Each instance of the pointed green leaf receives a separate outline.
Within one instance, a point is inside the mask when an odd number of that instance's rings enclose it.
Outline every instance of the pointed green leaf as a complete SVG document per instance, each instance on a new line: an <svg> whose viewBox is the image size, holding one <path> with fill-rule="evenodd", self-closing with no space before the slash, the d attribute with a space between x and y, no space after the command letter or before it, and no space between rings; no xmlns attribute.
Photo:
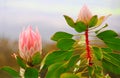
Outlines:
<svg viewBox="0 0 120 78"><path fill-rule="evenodd" d="M6 66L4 67L2 67L1 70L3 70L7 72L14 78L20 78L19 74L20 73L16 71L10 67Z"/></svg>
<svg viewBox="0 0 120 78"><path fill-rule="evenodd" d="M102 32L98 34L97 33L97 37L101 39L111 38L119 36L118 35L118 34L112 30L107 30Z"/></svg>
<svg viewBox="0 0 120 78"><path fill-rule="evenodd" d="M17 56L17 59L16 57L17 62L19 65L20 66L25 69L26 67L26 65L23 59Z"/></svg>
<svg viewBox="0 0 120 78"><path fill-rule="evenodd" d="M74 35L64 32L56 32L52 37L51 39L55 41L57 41L64 38L72 38L73 36Z"/></svg>
<svg viewBox="0 0 120 78"><path fill-rule="evenodd" d="M40 64L41 60L40 52L38 52L34 54L32 58L32 64L35 65Z"/></svg>
<svg viewBox="0 0 120 78"><path fill-rule="evenodd" d="M94 16L91 18L88 26L91 27L95 26L98 20L98 18L96 14L95 16Z"/></svg>
<svg viewBox="0 0 120 78"><path fill-rule="evenodd" d="M64 17L68 25L74 28L75 24L74 26L74 22L72 18L66 15L64 15Z"/></svg>
<svg viewBox="0 0 120 78"><path fill-rule="evenodd" d="M104 74L103 76L103 67L101 66L95 66L94 71L94 73L96 77L94 78L103 78Z"/></svg>
<svg viewBox="0 0 120 78"><path fill-rule="evenodd" d="M105 24L103 27L95 31L96 35L97 34L103 29L109 26L107 25L109 24Z"/></svg>
<svg viewBox="0 0 120 78"><path fill-rule="evenodd" d="M71 39L62 39L58 41L57 46L59 49L63 50L67 50L72 49L73 46L75 42L75 40Z"/></svg>
<svg viewBox="0 0 120 78"><path fill-rule="evenodd" d="M109 48L101 48L103 52L109 53L114 52Z"/></svg>
<svg viewBox="0 0 120 78"><path fill-rule="evenodd" d="M80 21L75 23L75 27L74 27L76 31L80 33L81 32L85 31L87 28L87 26L82 22Z"/></svg>
<svg viewBox="0 0 120 78"><path fill-rule="evenodd" d="M104 59L117 65L120 66L120 54L110 53L104 53Z"/></svg>
<svg viewBox="0 0 120 78"><path fill-rule="evenodd" d="M103 40L105 44L106 42L106 45L110 48L114 50L119 50L120 52L120 43L119 45L120 41L120 38L118 38L118 34L115 32L111 30L108 30L104 31L98 34L97 37L98 37L102 40Z"/></svg>
<svg viewBox="0 0 120 78"><path fill-rule="evenodd" d="M76 75L71 73L64 73L59 77L62 78L80 78Z"/></svg>
<svg viewBox="0 0 120 78"><path fill-rule="evenodd" d="M33 68L27 68L25 71L24 77L27 78L38 78L39 74L37 69Z"/></svg>
<svg viewBox="0 0 120 78"><path fill-rule="evenodd" d="M110 64L112 63L106 60L103 60L103 67L107 70L111 72L116 74L120 74L120 67L116 65L112 64Z"/></svg>
<svg viewBox="0 0 120 78"><path fill-rule="evenodd" d="M97 59L98 60L102 60L103 58L103 54L101 49L97 47L93 47L93 51L95 56Z"/></svg>
<svg viewBox="0 0 120 78"><path fill-rule="evenodd" d="M90 66L88 66L88 73L90 77L92 77L94 73L94 68Z"/></svg>
<svg viewBox="0 0 120 78"><path fill-rule="evenodd" d="M114 50L116 50L120 51L120 38L105 38L107 39L103 39L104 43L106 43L106 45L110 48Z"/></svg>
<svg viewBox="0 0 120 78"><path fill-rule="evenodd" d="M73 52L71 51L55 51L51 53L50 53L45 57L43 62L48 66L55 63L60 62L67 60L69 60Z"/></svg>
<svg viewBox="0 0 120 78"><path fill-rule="evenodd" d="M108 53L104 53L103 67L111 72L116 74L120 74L120 54Z"/></svg>
<svg viewBox="0 0 120 78"><path fill-rule="evenodd" d="M80 59L80 55L75 55L71 57L68 63L67 69L68 68L69 69L75 66L75 65L78 61Z"/></svg>
<svg viewBox="0 0 120 78"><path fill-rule="evenodd" d="M60 78L60 75L68 70L65 68L66 66L63 62L61 63L56 63L51 65L48 69L48 71L46 75L46 78Z"/></svg>

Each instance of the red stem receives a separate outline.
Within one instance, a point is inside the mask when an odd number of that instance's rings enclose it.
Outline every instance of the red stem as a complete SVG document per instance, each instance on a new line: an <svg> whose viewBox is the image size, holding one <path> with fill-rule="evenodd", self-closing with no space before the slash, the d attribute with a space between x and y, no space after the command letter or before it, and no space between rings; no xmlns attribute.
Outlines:
<svg viewBox="0 0 120 78"><path fill-rule="evenodd" d="M89 40L88 29L87 29L85 33L85 38L86 38L85 42L86 40L86 45L87 57L90 67L92 65L91 60L92 56L91 58L91 53L89 44Z"/></svg>

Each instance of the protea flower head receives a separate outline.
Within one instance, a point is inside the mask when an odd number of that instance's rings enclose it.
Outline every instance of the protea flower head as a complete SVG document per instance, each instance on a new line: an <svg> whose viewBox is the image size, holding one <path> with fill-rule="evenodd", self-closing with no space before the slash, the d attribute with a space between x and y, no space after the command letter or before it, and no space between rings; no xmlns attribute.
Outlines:
<svg viewBox="0 0 120 78"><path fill-rule="evenodd" d="M84 5L81 9L79 14L78 19L77 21L81 21L85 23L86 24L88 24L91 18L92 18L92 14L86 5Z"/></svg>
<svg viewBox="0 0 120 78"><path fill-rule="evenodd" d="M91 11L89 9L85 4L81 9L79 14L78 17L77 21L81 21L85 23L87 26L89 24L90 20L94 15L92 15ZM109 15L105 16L100 16L102 17L98 18L98 23L97 21L96 26L98 26L102 24L107 18L107 17L111 15L110 13Z"/></svg>
<svg viewBox="0 0 120 78"><path fill-rule="evenodd" d="M31 26L29 26L29 27L21 32L19 38L19 53L21 57L22 58L27 61L30 61L31 57L37 52L41 52L42 47L41 38L38 30L36 27L36 31L33 31Z"/></svg>

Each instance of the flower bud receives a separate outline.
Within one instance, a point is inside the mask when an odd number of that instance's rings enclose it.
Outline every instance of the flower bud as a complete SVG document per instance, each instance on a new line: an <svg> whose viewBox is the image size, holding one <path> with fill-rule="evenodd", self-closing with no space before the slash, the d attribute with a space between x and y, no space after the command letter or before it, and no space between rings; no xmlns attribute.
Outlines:
<svg viewBox="0 0 120 78"><path fill-rule="evenodd" d="M42 44L40 35L37 28L36 29L35 33L30 26L29 28L28 26L28 28L22 31L19 37L19 53L21 57L22 58L26 61L30 61L32 57L36 52L40 52L42 48Z"/></svg>
<svg viewBox="0 0 120 78"><path fill-rule="evenodd" d="M86 5L85 5L81 8L77 21L81 21L85 23L87 26L89 22L92 17L92 15L90 11Z"/></svg>
<svg viewBox="0 0 120 78"><path fill-rule="evenodd" d="M81 9L79 14L78 17L77 21L81 21L87 25L88 25L91 19L94 15L93 16L91 12L86 5L84 5ZM95 26L99 26L110 16L112 15L110 14L106 16L100 16L102 17L98 18L98 20Z"/></svg>

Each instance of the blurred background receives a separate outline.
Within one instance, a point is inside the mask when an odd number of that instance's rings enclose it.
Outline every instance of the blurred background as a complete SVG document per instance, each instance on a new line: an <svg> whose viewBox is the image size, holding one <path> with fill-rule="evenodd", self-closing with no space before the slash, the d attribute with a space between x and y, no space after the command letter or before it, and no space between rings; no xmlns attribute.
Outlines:
<svg viewBox="0 0 120 78"><path fill-rule="evenodd" d="M42 37L43 45L43 52L45 52L45 53L51 50L56 48L54 42L51 40L50 39L53 34L57 31L65 31L71 33L76 33L73 29L68 26L65 21L63 15L67 15L73 18L76 20L80 10L83 5L86 4L92 12L94 16L96 14L100 16L103 15L113 14L103 23L108 23L109 25L107 29L111 29L116 31L116 32L120 33L120 10L120 0L0 0L0 67L5 66L5 65L10 66L18 70L19 68L16 62L12 56L11 56L13 52L18 52L18 41L19 33L25 28L30 25L35 29L37 26ZM6 72L2 71L0 71L0 77L3 78L11 78ZM117 76L113 74L110 74L114 77L112 78L119 78L120 76Z"/></svg>

